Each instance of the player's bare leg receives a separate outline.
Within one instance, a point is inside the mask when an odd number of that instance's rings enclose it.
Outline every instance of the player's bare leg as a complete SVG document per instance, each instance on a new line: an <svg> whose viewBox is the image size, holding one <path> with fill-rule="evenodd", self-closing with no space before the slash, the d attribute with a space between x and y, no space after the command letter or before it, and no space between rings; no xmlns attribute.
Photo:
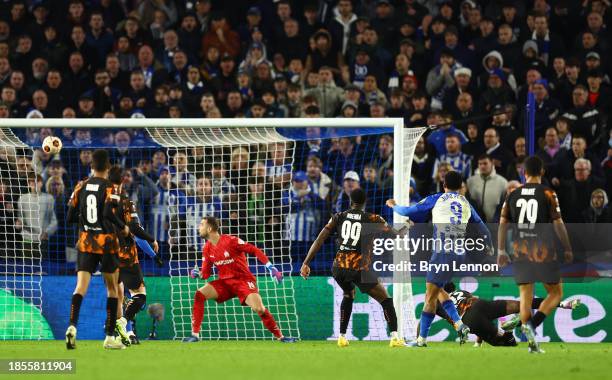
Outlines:
<svg viewBox="0 0 612 380"><path fill-rule="evenodd" d="M274 318L270 312L266 309L264 305L261 297L259 293L251 293L246 297L245 302L246 305L250 306L253 311L258 314L262 321L264 325L274 336L277 340L290 343L295 341L295 339L291 338L284 337Z"/></svg>
<svg viewBox="0 0 612 380"><path fill-rule="evenodd" d="M531 306L533 298L534 284L519 284L520 304L520 308L519 313L522 324L528 323L531 318L532 312Z"/></svg>
<svg viewBox="0 0 612 380"><path fill-rule="evenodd" d="M125 291L123 283L119 283L118 286L118 296L117 319L119 319L123 317L123 309L124 295L124 291Z"/></svg>
<svg viewBox="0 0 612 380"><path fill-rule="evenodd" d="M107 308L106 306L107 316L105 326L105 332L106 336L103 347L109 349L124 349L125 345L119 340L114 338L114 333L117 317L118 299L119 287L118 285L119 271L118 269L111 273L103 273L104 278L107 291Z"/></svg>
<svg viewBox="0 0 612 380"><path fill-rule="evenodd" d="M394 306L393 301L382 284L379 283L367 293L379 303L380 303L383 309L384 316L387 322L391 334L390 347L401 347L405 346L404 339L398 336L397 330L398 330L396 310Z"/></svg>
<svg viewBox="0 0 612 380"><path fill-rule="evenodd" d="M91 278L91 273L84 271L77 271L77 284L73 293L71 302L70 319L70 324L65 335L67 349L76 349L76 338L77 330L76 328L78 321L82 301L87 292Z"/></svg>
<svg viewBox="0 0 612 380"><path fill-rule="evenodd" d="M548 315L556 308L560 305L563 295L563 291L561 282L556 284L543 284L548 294L546 296L538 309L538 311Z"/></svg>
<svg viewBox="0 0 612 380"><path fill-rule="evenodd" d="M529 352L532 353L543 353L535 339L535 329L532 323L532 304L533 300L534 284L530 282L530 284L519 284L520 302L520 308L521 330L528 340Z"/></svg>
<svg viewBox="0 0 612 380"><path fill-rule="evenodd" d="M125 312L126 328L129 339L132 344L139 344L139 341L135 332L135 317L138 312L144 309L144 307L146 304L146 288L142 282L138 289L131 289L129 290L131 298L126 308Z"/></svg>
<svg viewBox="0 0 612 380"><path fill-rule="evenodd" d="M115 326L115 332L125 346L130 346L131 342L126 330L127 322L123 315L124 289L124 284L121 282L117 284L117 314Z"/></svg>
<svg viewBox="0 0 612 380"><path fill-rule="evenodd" d="M195 292L193 308L192 309L192 332L191 336L183 339L183 343L184 342L190 343L199 341L199 335L204 315L205 301L210 299L215 300L218 298L218 294L214 287L210 284L206 284L206 285L200 288Z"/></svg>

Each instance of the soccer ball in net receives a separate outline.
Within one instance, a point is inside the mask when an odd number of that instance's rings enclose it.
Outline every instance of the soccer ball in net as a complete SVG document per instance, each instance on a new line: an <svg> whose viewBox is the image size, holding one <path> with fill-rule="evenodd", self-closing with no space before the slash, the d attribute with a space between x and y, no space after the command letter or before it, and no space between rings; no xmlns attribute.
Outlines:
<svg viewBox="0 0 612 380"><path fill-rule="evenodd" d="M42 144L42 148L45 153L54 154L55 154L59 153L62 148L62 141L57 137L53 136L49 136L44 139L44 140Z"/></svg>

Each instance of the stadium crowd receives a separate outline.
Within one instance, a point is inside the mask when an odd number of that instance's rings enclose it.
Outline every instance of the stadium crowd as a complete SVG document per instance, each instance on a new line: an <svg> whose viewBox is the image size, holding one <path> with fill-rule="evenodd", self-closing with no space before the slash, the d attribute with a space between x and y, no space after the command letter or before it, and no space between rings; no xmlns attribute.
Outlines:
<svg viewBox="0 0 612 380"><path fill-rule="evenodd" d="M79 118L145 118L403 117L407 128L437 124L439 128L421 138L416 147L411 180L413 199L441 190L441 180L450 169L462 173L469 199L487 222L497 222L504 197L524 179L522 164L526 156L525 109L528 91L535 95L536 154L546 163L545 182L556 190L566 223L611 223L608 197L612 190L612 132L607 120L612 109L611 76L612 5L609 0L530 0L324 0L300 1L278 0L69 0L46 1L4 1L0 5L0 117ZM295 146L273 145L257 149L235 148L219 164L207 165L204 151L176 152L146 148L148 138L143 130L27 130L21 137L35 147L49 134L61 137L65 147L61 157L52 157L37 149L31 159L4 148L0 154L2 172L20 172L17 181L0 178L0 222L4 242L19 234L25 242L49 246L54 254L73 244L74 232L64 221L66 199L77 180L87 175L93 145L114 148L115 161L126 168L124 181L148 229L161 224L158 240L169 243L167 214L162 213L174 189L217 212L225 206L228 218L254 218L259 222L285 223L263 213L258 194L272 192L278 205L293 206L286 221L298 263L330 213L348 206L347 193L359 185L369 191L371 210L390 216L382 204L393 192L393 140L389 135L359 136L297 142ZM46 211L31 226L24 225L26 210L34 197ZM242 210L254 210L252 214L236 215L228 204L236 203L231 193L242 194ZM286 166L292 150L296 150L292 168ZM23 172L41 176L37 182Z"/></svg>

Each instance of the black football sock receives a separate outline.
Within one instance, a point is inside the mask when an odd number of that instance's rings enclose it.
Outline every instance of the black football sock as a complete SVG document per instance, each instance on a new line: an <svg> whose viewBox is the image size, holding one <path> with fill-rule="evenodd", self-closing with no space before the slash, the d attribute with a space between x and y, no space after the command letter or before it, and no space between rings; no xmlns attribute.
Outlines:
<svg viewBox="0 0 612 380"><path fill-rule="evenodd" d="M392 298L388 298L381 302L382 309L383 307L384 316L388 324L388 327L391 332L396 332L398 328L397 323L397 317L395 308L393 302Z"/></svg>
<svg viewBox="0 0 612 380"><path fill-rule="evenodd" d="M340 333L344 335L346 333L351 316L352 312L354 298L344 296L341 303L340 309L341 313L340 320Z"/></svg>
<svg viewBox="0 0 612 380"><path fill-rule="evenodd" d="M113 336L115 328L117 316L118 299L115 297L107 297L107 305L106 307L107 315L105 327L105 331L107 336Z"/></svg>
<svg viewBox="0 0 612 380"><path fill-rule="evenodd" d="M75 293L72 297L71 303L70 318L70 325L75 326L77 325L79 317L81 304L82 304L83 296L77 293Z"/></svg>
<svg viewBox="0 0 612 380"><path fill-rule="evenodd" d="M532 309L539 309L540 306L544 300L543 298L534 298L532 301Z"/></svg>
<svg viewBox="0 0 612 380"><path fill-rule="evenodd" d="M146 294L135 294L129 302L127 307L125 311L125 318L129 321L134 320L136 314L141 311L146 303Z"/></svg>
<svg viewBox="0 0 612 380"><path fill-rule="evenodd" d="M531 324L534 329L538 327L544 320L546 318L546 314L542 313L541 311L537 311L532 317L531 320Z"/></svg>

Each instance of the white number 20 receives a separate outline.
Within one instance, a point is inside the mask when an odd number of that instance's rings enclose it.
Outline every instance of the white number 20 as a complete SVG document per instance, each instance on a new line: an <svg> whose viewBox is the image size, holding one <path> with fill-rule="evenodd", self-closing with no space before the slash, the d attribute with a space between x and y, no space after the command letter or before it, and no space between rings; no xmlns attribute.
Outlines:
<svg viewBox="0 0 612 380"><path fill-rule="evenodd" d="M538 204L536 199L531 199L527 200L523 198L517 200L516 206L520 209L518 220L518 224L525 224L525 217L530 224L536 223L537 219L538 208Z"/></svg>
<svg viewBox="0 0 612 380"><path fill-rule="evenodd" d="M355 246L358 242L360 237L361 230L362 228L361 223L357 222L353 223L353 222L347 220L342 224L341 231L341 236L343 240L343 244L347 244L347 243L351 238L353 241L351 245Z"/></svg>
<svg viewBox="0 0 612 380"><path fill-rule="evenodd" d="M86 218L88 223L93 224L97 223L98 219L97 200L95 194L91 194L86 197L86 203L87 209Z"/></svg>

